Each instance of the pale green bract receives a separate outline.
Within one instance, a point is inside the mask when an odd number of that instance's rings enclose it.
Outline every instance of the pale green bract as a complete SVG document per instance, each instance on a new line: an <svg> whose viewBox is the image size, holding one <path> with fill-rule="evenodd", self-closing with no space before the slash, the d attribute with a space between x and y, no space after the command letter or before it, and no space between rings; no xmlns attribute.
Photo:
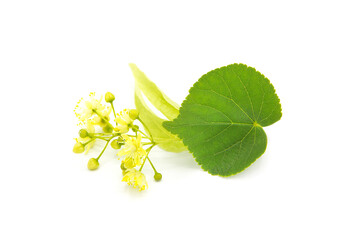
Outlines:
<svg viewBox="0 0 360 240"><path fill-rule="evenodd" d="M161 148L167 151L176 152L180 152L186 150L186 148L178 137L172 134L163 127L162 124L165 120L159 117L148 107L143 98L142 93L146 96L149 101L162 113L169 119L166 120L171 120L177 117L179 113L179 106L169 98L151 81L147 77L143 72L139 70L135 64L129 64L134 76L135 80L135 103L136 107L139 112L139 118L142 122L144 126L147 133L151 135L155 143Z"/></svg>
<svg viewBox="0 0 360 240"><path fill-rule="evenodd" d="M265 152L267 141L266 135L262 127L268 126L279 120L282 115L280 102L273 86L268 79L254 69L243 64L233 64L209 72L201 77L190 90L180 109L180 113L174 120L164 122L163 126L172 133L180 137L203 169L214 175L229 176L240 172L249 166Z"/></svg>

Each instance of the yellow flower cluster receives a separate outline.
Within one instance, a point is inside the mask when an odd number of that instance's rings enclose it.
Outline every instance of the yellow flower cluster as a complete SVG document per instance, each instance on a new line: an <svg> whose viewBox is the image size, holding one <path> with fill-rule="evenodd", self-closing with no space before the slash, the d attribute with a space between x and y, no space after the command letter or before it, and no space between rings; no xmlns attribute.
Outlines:
<svg viewBox="0 0 360 240"><path fill-rule="evenodd" d="M134 188L138 187L140 192L141 191L147 188L147 184L145 176L139 171L134 168L137 166L141 166L144 162L147 152L143 148L141 142L142 138L140 134L137 135L137 137L130 137L124 133L122 136L125 140L125 144L123 148L118 152L118 156L124 159L121 161L124 165L126 173L123 180L129 184L134 186Z"/></svg>
<svg viewBox="0 0 360 240"><path fill-rule="evenodd" d="M147 189L148 185L145 176L141 171L148 154L154 144L153 140L140 130L138 126L134 125L134 121L139 118L139 112L134 109L126 109L116 114L113 103L115 99L114 95L109 92L105 94L105 101L112 106L107 106L102 103L103 97L96 98L94 93L90 93L86 100L82 98L77 104L74 111L79 121L79 125L83 127L79 132L79 136L76 140L73 150L74 153L87 153L94 146L95 140L101 140L106 141L106 145L97 158L91 158L88 162L87 166L89 170L96 170L99 166L99 160L109 143L115 149L121 149L117 154L122 161L121 165L124 171L124 176L122 180L140 191ZM142 139L142 135L151 142L152 146L146 150L143 148ZM114 125L110 124L110 117L112 111L115 114ZM103 132L96 132L95 125L101 127ZM131 129L135 135L127 134ZM134 168L141 166L139 170ZM155 169L152 164L154 171L158 174Z"/></svg>

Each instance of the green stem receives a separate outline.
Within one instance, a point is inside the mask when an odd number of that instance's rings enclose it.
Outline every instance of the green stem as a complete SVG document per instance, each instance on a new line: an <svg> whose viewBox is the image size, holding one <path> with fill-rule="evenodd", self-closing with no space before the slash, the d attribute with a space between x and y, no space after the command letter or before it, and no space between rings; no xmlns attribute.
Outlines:
<svg viewBox="0 0 360 240"><path fill-rule="evenodd" d="M145 133L140 130L138 130L143 136L143 138L145 138L151 141L152 142L148 144L155 144L154 139L153 141L152 137L147 136Z"/></svg>
<svg viewBox="0 0 360 240"><path fill-rule="evenodd" d="M103 135L101 136L106 135L116 135L113 133L92 133L88 135Z"/></svg>
<svg viewBox="0 0 360 240"><path fill-rule="evenodd" d="M91 142L95 140L95 138L92 139L87 142L83 144L85 146Z"/></svg>
<svg viewBox="0 0 360 240"><path fill-rule="evenodd" d="M117 133L89 133L89 137L97 139L99 139L107 141L109 139L107 138L112 138L117 136L121 136Z"/></svg>
<svg viewBox="0 0 360 240"><path fill-rule="evenodd" d="M110 139L101 137L97 136L94 136L94 138L103 140L107 141ZM112 138L115 136L110 137Z"/></svg>
<svg viewBox="0 0 360 240"><path fill-rule="evenodd" d="M156 144L154 144L145 150L148 152L146 156L148 156L148 155L151 150Z"/></svg>
<svg viewBox="0 0 360 240"><path fill-rule="evenodd" d="M149 138L149 137L146 133L142 132L140 129L137 131L144 135L144 137Z"/></svg>
<svg viewBox="0 0 360 240"><path fill-rule="evenodd" d="M111 137L111 138L107 140L107 142L102 151L96 159L99 160L99 159L102 155L107 147L110 141L113 137Z"/></svg>
<svg viewBox="0 0 360 240"><path fill-rule="evenodd" d="M119 133L93 133L88 135L91 137L96 138L101 138L99 139L113 137L121 136L121 134Z"/></svg>
<svg viewBox="0 0 360 240"><path fill-rule="evenodd" d="M154 144L151 146L147 149L146 148L147 155L146 153L145 159L139 170L141 172L142 169L146 161L147 158L148 160L148 156L151 150L156 144Z"/></svg>
<svg viewBox="0 0 360 240"><path fill-rule="evenodd" d="M146 136L142 136L142 138L147 139L151 141L151 139L150 138ZM137 137L137 135L132 135L126 134L129 136L133 137ZM136 134L137 134L137 133L136 132Z"/></svg>
<svg viewBox="0 0 360 240"><path fill-rule="evenodd" d="M115 110L113 104L113 102L111 102L111 106L114 114L115 119L116 117L116 115Z"/></svg>
<svg viewBox="0 0 360 240"><path fill-rule="evenodd" d="M146 145L155 144L153 142L149 142L149 144L147 141L146 143L143 143L141 144L145 146Z"/></svg>
<svg viewBox="0 0 360 240"><path fill-rule="evenodd" d="M144 165L146 161L146 159L145 159L139 170L141 172Z"/></svg>
<svg viewBox="0 0 360 240"><path fill-rule="evenodd" d="M138 119L142 124L149 134L150 136L151 141L153 141L153 137L152 137L151 133L148 128L145 124L140 118L139 116ZM147 136L146 133L145 136Z"/></svg>
<svg viewBox="0 0 360 240"><path fill-rule="evenodd" d="M153 164L147 155L147 158L153 169L155 173L158 173Z"/></svg>

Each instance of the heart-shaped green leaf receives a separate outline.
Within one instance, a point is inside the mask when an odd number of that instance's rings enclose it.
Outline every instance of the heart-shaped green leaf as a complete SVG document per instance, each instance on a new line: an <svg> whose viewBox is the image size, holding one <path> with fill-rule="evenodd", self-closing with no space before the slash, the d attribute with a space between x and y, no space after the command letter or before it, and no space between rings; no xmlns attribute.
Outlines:
<svg viewBox="0 0 360 240"><path fill-rule="evenodd" d="M203 169L214 175L229 176L242 171L250 165L265 152L267 141L266 135L262 127L271 125L280 119L282 115L280 102L273 86L268 79L254 69L243 64L233 64L209 72L201 77L190 90L189 94L182 104L179 116L172 121L163 122L163 126L172 133L180 137Z"/></svg>

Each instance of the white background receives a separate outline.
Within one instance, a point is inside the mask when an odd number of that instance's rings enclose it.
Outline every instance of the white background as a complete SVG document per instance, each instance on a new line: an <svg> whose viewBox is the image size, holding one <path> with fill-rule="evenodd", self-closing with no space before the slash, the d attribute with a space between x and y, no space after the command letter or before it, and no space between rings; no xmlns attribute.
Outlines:
<svg viewBox="0 0 360 240"><path fill-rule="evenodd" d="M358 1L177 1L64 1L4 1L0 2L0 88L2 136L0 166L0 239L296 239L360 239L360 200L359 113L360 19ZM86 155L76 155L71 152L78 131L73 111L76 102L91 91L101 94L111 90L116 96L116 109L133 107L133 78L127 64L133 61L165 92L180 104L186 96L189 88L204 74L212 69L234 63L244 63L255 68L269 78L277 90L283 109L283 117L279 122L266 128L268 144L266 153L244 172L229 178L212 176L201 170L189 153L173 154L157 148L150 154L156 167L163 175L163 180L157 184L152 178L152 170L148 165L144 168L149 184L149 190L138 193L121 181L122 177L115 150L109 149L102 158L100 168L92 173L86 169L88 158L96 155L100 147Z"/></svg>

